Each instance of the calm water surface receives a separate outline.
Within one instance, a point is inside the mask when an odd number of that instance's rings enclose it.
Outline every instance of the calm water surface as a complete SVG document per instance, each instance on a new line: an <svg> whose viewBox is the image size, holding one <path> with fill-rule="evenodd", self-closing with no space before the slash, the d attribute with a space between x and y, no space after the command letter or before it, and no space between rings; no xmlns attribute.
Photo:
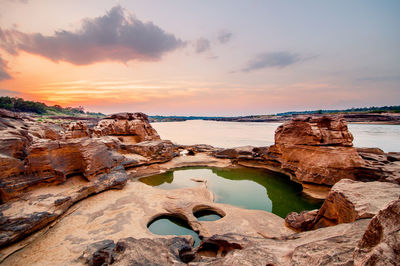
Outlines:
<svg viewBox="0 0 400 266"><path fill-rule="evenodd" d="M274 144L274 132L281 123L255 122L227 122L197 120L178 122L169 122L151 123L163 139L169 139L175 143L188 145L195 144L208 144L217 147L227 148L247 145L258 146L266 146ZM400 125L379 125L357 124L349 124L349 129L354 137L354 145L357 147L377 147L382 149L386 152L395 151L400 151Z"/></svg>
<svg viewBox="0 0 400 266"><path fill-rule="evenodd" d="M303 210L312 210L320 207L322 201L317 201L309 198L302 194L302 186L291 181L285 176L273 173L269 171L261 169L243 168L230 169L226 168L184 168L162 174L141 178L140 181L149 185L164 189L174 189L178 188L199 186L203 183L195 182L191 178L207 180L207 186L215 194L215 202L228 204L248 209L256 209L271 212L284 218L290 212L294 211L299 212Z"/></svg>

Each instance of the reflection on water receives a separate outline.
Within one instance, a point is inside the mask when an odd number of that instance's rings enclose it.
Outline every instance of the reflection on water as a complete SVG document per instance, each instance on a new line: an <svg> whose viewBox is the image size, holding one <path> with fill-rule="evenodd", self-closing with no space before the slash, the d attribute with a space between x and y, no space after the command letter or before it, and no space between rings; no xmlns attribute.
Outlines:
<svg viewBox="0 0 400 266"><path fill-rule="evenodd" d="M158 235L192 235L195 241L194 246L198 246L199 245L201 241L197 233L192 230L188 223L178 218L170 216L163 216L150 223L148 227L151 232Z"/></svg>
<svg viewBox="0 0 400 266"><path fill-rule="evenodd" d="M227 148L247 145L258 146L268 146L274 144L274 132L281 123L255 122L222 122L214 121L192 120L193 121L152 123L152 125L157 131L163 139L168 139L179 144L208 144L217 147ZM382 149L386 152L395 151L400 151L400 125L380 125L358 124L349 124L349 129L354 137L354 146L359 147L377 147Z"/></svg>
<svg viewBox="0 0 400 266"><path fill-rule="evenodd" d="M221 219L222 217L214 212L209 210L200 210L202 211L198 211L193 215L200 221L215 221Z"/></svg>
<svg viewBox="0 0 400 266"><path fill-rule="evenodd" d="M284 218L289 212L315 209L320 207L321 202L310 199L301 194L302 186L291 181L285 176L279 175L263 169L241 168L230 169L208 168L186 168L162 174L141 178L140 181L149 185L164 189L174 189L178 188L199 186L203 183L194 182L191 178L207 180L207 187L214 193L216 202L220 203L224 203L248 209L256 209L268 211L278 215Z"/></svg>

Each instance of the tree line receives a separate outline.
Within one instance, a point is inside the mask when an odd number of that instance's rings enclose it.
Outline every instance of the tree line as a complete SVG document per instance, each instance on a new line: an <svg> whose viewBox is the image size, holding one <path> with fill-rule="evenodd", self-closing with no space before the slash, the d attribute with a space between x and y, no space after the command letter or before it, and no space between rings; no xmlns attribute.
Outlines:
<svg viewBox="0 0 400 266"><path fill-rule="evenodd" d="M39 114L50 114L55 113L67 115L72 115L72 116L81 114L100 115L104 115L100 113L95 113L85 112L83 107L79 106L80 107L62 107L59 105L49 106L42 102L28 101L21 98L4 96L0 96L0 108L6 109L15 112L27 112Z"/></svg>

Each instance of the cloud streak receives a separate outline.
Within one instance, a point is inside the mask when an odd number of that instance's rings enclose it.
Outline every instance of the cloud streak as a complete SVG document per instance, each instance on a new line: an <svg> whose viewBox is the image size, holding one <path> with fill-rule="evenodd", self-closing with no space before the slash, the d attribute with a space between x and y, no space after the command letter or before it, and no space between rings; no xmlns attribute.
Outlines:
<svg viewBox="0 0 400 266"><path fill-rule="evenodd" d="M46 36L39 33L28 34L14 30L0 30L0 46L11 54L18 54L19 51L24 51L42 56L54 61L66 61L76 65L86 65L98 62L107 61L114 61L126 63L131 60L148 61L158 60L165 54L184 46L185 42L150 22L145 23L130 15L126 15L122 7L116 6L102 16L83 20L81 28L75 31L57 31L51 36Z"/></svg>
<svg viewBox="0 0 400 266"><path fill-rule="evenodd" d="M11 77L6 70L7 69L7 65L6 61L4 61L0 56L0 81L4 80L11 79Z"/></svg>
<svg viewBox="0 0 400 266"><path fill-rule="evenodd" d="M226 30L223 30L219 32L217 36L217 39L219 43L224 44L230 41L233 35L230 31Z"/></svg>
<svg viewBox="0 0 400 266"><path fill-rule="evenodd" d="M195 49L196 53L202 53L208 51L211 47L210 41L208 39L204 38L199 38L194 44Z"/></svg>
<svg viewBox="0 0 400 266"><path fill-rule="evenodd" d="M269 68L283 68L294 64L300 62L308 60L314 57L303 57L298 54L285 51L280 51L276 52L263 53L258 55L254 58L248 62L247 66L246 66L240 71L245 72L249 72L260 69Z"/></svg>

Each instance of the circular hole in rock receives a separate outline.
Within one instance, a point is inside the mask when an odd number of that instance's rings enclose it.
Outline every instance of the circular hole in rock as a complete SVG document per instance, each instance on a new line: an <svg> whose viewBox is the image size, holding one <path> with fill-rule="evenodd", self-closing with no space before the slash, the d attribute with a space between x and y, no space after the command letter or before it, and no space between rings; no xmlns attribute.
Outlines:
<svg viewBox="0 0 400 266"><path fill-rule="evenodd" d="M191 235L194 239L194 245L195 247L199 245L201 241L198 234L194 231L192 229L188 223L184 219L169 215L163 215L154 219L148 223L148 228L153 234L162 235Z"/></svg>
<svg viewBox="0 0 400 266"><path fill-rule="evenodd" d="M220 219L225 216L222 211L219 210L219 211L214 210L210 207L202 206L200 206L196 208L195 207L193 213L196 218L200 221L216 221Z"/></svg>

